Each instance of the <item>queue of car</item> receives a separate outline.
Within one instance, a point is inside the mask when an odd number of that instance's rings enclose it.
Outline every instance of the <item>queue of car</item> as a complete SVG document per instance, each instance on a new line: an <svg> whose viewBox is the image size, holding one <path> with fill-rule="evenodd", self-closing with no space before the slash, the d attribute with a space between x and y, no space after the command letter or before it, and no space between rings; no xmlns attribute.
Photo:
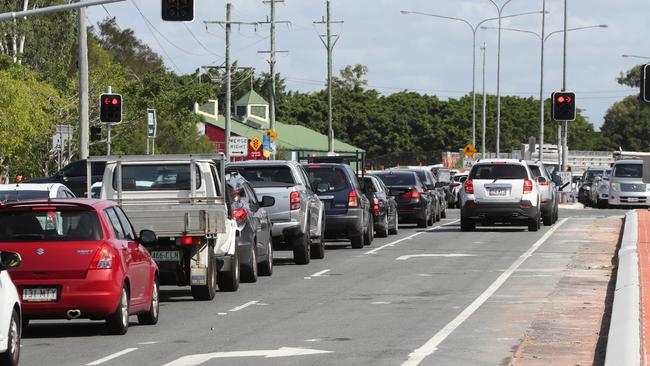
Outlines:
<svg viewBox="0 0 650 366"><path fill-rule="evenodd" d="M137 315L140 324L156 324L159 317L159 288L163 285L189 286L194 300L213 300L217 291L237 291L241 282L256 282L259 276L271 276L273 272L273 250L290 249L296 264L304 265L325 257L325 240L346 240L354 250L370 245L375 238L398 234L400 224L410 223L425 229L446 216L450 197L457 194L461 212L461 230L473 230L477 222L484 223L522 221L532 230L538 230L541 218L557 219L557 200L551 193L555 189L540 163L515 161L480 161L465 178L454 179L450 170L430 167L398 167L372 172L356 171L348 163L277 161L256 161L225 163L222 155L96 157L74 163L48 179L71 182L74 175L77 192L70 191L63 183L24 183L0 186L0 279L3 283L0 318L0 365L17 365L21 332L35 319L80 319L105 320L110 334L125 334L129 328L129 315ZM89 198L75 198L75 193ZM99 176L97 166L104 170Z"/></svg>
<svg viewBox="0 0 650 366"><path fill-rule="evenodd" d="M579 183L578 200L586 205L598 208L617 207L647 207L650 203L650 185L643 182L643 161L636 159L624 159L615 161L611 167L589 167L583 174Z"/></svg>

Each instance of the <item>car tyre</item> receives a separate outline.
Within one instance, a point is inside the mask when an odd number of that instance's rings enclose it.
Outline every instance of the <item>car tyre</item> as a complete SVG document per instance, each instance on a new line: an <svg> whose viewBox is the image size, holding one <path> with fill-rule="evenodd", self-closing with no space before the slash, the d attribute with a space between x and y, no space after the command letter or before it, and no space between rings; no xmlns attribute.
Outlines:
<svg viewBox="0 0 650 366"><path fill-rule="evenodd" d="M363 241L363 245L365 246L369 246L371 245L374 238L374 222L372 218L369 218L369 220L366 232L364 235Z"/></svg>
<svg viewBox="0 0 650 366"><path fill-rule="evenodd" d="M159 281L157 277L155 277L153 283L152 293L150 307L148 311L138 314L138 320L139 324L144 325L154 325L158 323L159 315L160 304L159 299Z"/></svg>
<svg viewBox="0 0 650 366"><path fill-rule="evenodd" d="M549 226L553 225L554 221L554 212L552 212L547 215L543 215L542 217L543 219L543 223L545 226Z"/></svg>
<svg viewBox="0 0 650 366"><path fill-rule="evenodd" d="M441 218L443 219L447 218L447 208L446 209L445 207L441 213Z"/></svg>
<svg viewBox="0 0 650 366"><path fill-rule="evenodd" d="M386 238L389 234L389 223L388 214L386 214L383 219L381 225L378 225L377 230L376 236L382 238Z"/></svg>
<svg viewBox="0 0 650 366"><path fill-rule="evenodd" d="M118 303L116 311L112 315L108 317L107 322L108 330L110 334L117 335L123 335L127 333L129 325L129 293L125 283L121 291L120 299Z"/></svg>
<svg viewBox="0 0 650 366"><path fill-rule="evenodd" d="M6 351L0 354L0 365L5 366L17 366L19 362L20 354L21 328L21 322L19 313L14 309L12 315L8 335L8 347Z"/></svg>
<svg viewBox="0 0 650 366"><path fill-rule="evenodd" d="M216 295L217 279L216 260L214 256L213 248L210 246L208 252L207 284L205 285L199 285L191 286L191 290L194 300L201 301L208 301L213 299Z"/></svg>
<svg viewBox="0 0 650 366"><path fill-rule="evenodd" d="M216 279L217 279L218 288L222 291L227 292L234 292L238 290L241 281L240 262L239 252L236 249L231 261L231 269L227 271L218 272Z"/></svg>
<svg viewBox="0 0 650 366"><path fill-rule="evenodd" d="M388 230L388 234L393 235L397 235L399 232L399 216L397 213L397 211L395 211L395 217L393 221L393 227Z"/></svg>
<svg viewBox="0 0 650 366"><path fill-rule="evenodd" d="M462 233L463 232L470 232L475 231L476 227L476 222L468 218L462 217L461 215L461 220L460 225Z"/></svg>
<svg viewBox="0 0 650 366"><path fill-rule="evenodd" d="M253 246L251 246L251 252L249 258L249 263L241 263L241 282L246 283L253 283L257 282L258 275L257 250L256 251L257 240L255 237L253 241Z"/></svg>
<svg viewBox="0 0 650 366"><path fill-rule="evenodd" d="M324 238L325 224L325 220L324 215L321 224L321 231L317 241L315 244L312 240L311 247L311 259L324 259L325 255L325 242Z"/></svg>
<svg viewBox="0 0 650 366"><path fill-rule="evenodd" d="M309 227L307 227L306 233L292 238L291 243L293 250L294 262L299 265L305 265L309 264L310 260L311 243L309 237Z"/></svg>
<svg viewBox="0 0 650 366"><path fill-rule="evenodd" d="M539 230L540 226L540 219L539 214L534 217L536 218L531 218L529 221L528 227L528 231L535 232Z"/></svg>
<svg viewBox="0 0 650 366"><path fill-rule="evenodd" d="M428 224L428 222L427 218L422 218L424 219L418 219L417 222L417 227L420 228L427 228Z"/></svg>
<svg viewBox="0 0 650 366"><path fill-rule="evenodd" d="M270 238L267 244L267 258L263 261L259 263L258 268L258 274L261 276L271 276L273 272L273 250Z"/></svg>

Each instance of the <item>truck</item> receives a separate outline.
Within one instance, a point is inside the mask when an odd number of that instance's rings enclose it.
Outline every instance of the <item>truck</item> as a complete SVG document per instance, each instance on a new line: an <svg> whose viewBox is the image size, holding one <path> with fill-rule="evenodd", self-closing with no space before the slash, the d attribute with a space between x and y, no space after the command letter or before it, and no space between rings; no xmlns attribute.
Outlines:
<svg viewBox="0 0 650 366"><path fill-rule="evenodd" d="M311 259L323 259L325 254L324 239L325 221L324 206L312 187L304 169L297 161L251 161L232 163L227 164L226 171L231 172L236 172L245 178L254 189L259 200L264 196L272 196L275 200L275 205L265 208L272 223L272 235L274 249L282 249L287 247L293 251L294 263L302 265L308 264Z"/></svg>
<svg viewBox="0 0 650 366"><path fill-rule="evenodd" d="M158 265L161 285L191 286L192 297L196 300L213 300L218 286L221 291L236 291L239 286L239 257L236 248L237 223L229 219L224 193L224 154L211 155L161 155L89 157L86 163L105 162L100 198L116 201L129 217L136 231L147 229L156 232L159 241L146 247ZM86 192L90 192L91 179L87 179Z"/></svg>

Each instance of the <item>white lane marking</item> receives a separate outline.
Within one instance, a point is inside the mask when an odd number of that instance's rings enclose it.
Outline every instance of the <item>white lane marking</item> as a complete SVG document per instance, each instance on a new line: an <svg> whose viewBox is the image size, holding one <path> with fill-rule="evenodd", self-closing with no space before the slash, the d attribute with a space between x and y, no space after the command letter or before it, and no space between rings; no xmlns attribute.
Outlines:
<svg viewBox="0 0 650 366"><path fill-rule="evenodd" d="M231 312L236 312L246 308L250 306L255 305L259 303L259 301L255 300L257 301L251 301L239 306L228 311Z"/></svg>
<svg viewBox="0 0 650 366"><path fill-rule="evenodd" d="M224 312L220 312L220 313L217 314L221 316L227 315L228 314Z"/></svg>
<svg viewBox="0 0 650 366"><path fill-rule="evenodd" d="M98 360L86 364L86 366L96 366L124 355L129 353L138 349L139 348L128 348L121 351L107 356Z"/></svg>
<svg viewBox="0 0 650 366"><path fill-rule="evenodd" d="M373 302L370 304L377 305L384 305L391 304L391 302L381 301L376 301L378 302Z"/></svg>
<svg viewBox="0 0 650 366"><path fill-rule="evenodd" d="M438 229L446 226L451 225L460 221L461 220L457 219L448 223L440 225L428 230L419 232L406 237L387 244L364 253L364 254L368 255L369 254L375 254L381 250L390 247L394 246L399 243L413 238L424 233L431 232L432 232Z"/></svg>
<svg viewBox="0 0 650 366"><path fill-rule="evenodd" d="M433 354L441 343L470 317L480 306L487 301L524 262L559 228L569 219L564 218L555 225L536 242L523 254L503 273L478 297L455 318L439 331L422 346L410 354L408 360L403 363L402 366L417 366L427 357Z"/></svg>
<svg viewBox="0 0 650 366"><path fill-rule="evenodd" d="M295 356L313 355L320 354L333 353L331 351L302 348L282 347L275 350L234 351L236 352L219 352L202 354L188 355L166 364L163 366L196 366L206 362L212 359L240 357L262 357L269 358Z"/></svg>
<svg viewBox="0 0 650 366"><path fill-rule="evenodd" d="M450 258L459 257L474 257L477 255L465 254L452 253L450 254L425 254L411 255L407 255L401 256L395 259L400 261L407 260L412 258L425 257L446 257Z"/></svg>
<svg viewBox="0 0 650 366"><path fill-rule="evenodd" d="M158 341L147 341L149 342L143 342L137 344L139 345L151 345L161 343Z"/></svg>
<svg viewBox="0 0 650 366"><path fill-rule="evenodd" d="M308 277L304 277L305 280L311 280L311 277L307 276Z"/></svg>
<svg viewBox="0 0 650 366"><path fill-rule="evenodd" d="M319 277L325 274L326 273L331 271L331 269L326 269L321 271L320 271L311 275L311 277Z"/></svg>

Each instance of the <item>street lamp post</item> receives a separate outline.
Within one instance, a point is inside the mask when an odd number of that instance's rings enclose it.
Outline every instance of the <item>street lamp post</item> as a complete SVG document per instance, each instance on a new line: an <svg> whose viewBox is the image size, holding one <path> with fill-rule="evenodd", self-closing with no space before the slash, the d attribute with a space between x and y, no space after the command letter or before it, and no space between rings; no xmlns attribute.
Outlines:
<svg viewBox="0 0 650 366"><path fill-rule="evenodd" d="M544 66L545 44L548 39L555 34L564 33L564 30L559 30L551 32L547 35L545 35L545 13L543 14L542 31L541 36L538 32L512 28L500 28L503 30L530 34L535 36L539 39L541 44L540 63L541 67L540 68L540 146L539 159L543 161L543 157L544 127L544 90L543 86L544 80ZM609 25L603 24L598 25L579 27L567 29L566 32L589 29L596 28L607 28ZM496 28L483 26L482 29L498 29ZM545 11L545 6L546 0L544 0L543 6ZM623 55L623 57L629 56L631 55ZM563 154L565 154L564 149L563 150Z"/></svg>
<svg viewBox="0 0 650 366"><path fill-rule="evenodd" d="M410 11L403 10L399 12L406 15L409 14L426 16L462 22L468 26L472 32L472 100L472 144L476 147L476 95L475 91L476 79L476 38L477 32L483 24L489 21L496 20L540 13L539 11L535 11L516 14L505 16L501 16L501 11L499 14L499 18L487 18L474 25L466 19L422 12Z"/></svg>

